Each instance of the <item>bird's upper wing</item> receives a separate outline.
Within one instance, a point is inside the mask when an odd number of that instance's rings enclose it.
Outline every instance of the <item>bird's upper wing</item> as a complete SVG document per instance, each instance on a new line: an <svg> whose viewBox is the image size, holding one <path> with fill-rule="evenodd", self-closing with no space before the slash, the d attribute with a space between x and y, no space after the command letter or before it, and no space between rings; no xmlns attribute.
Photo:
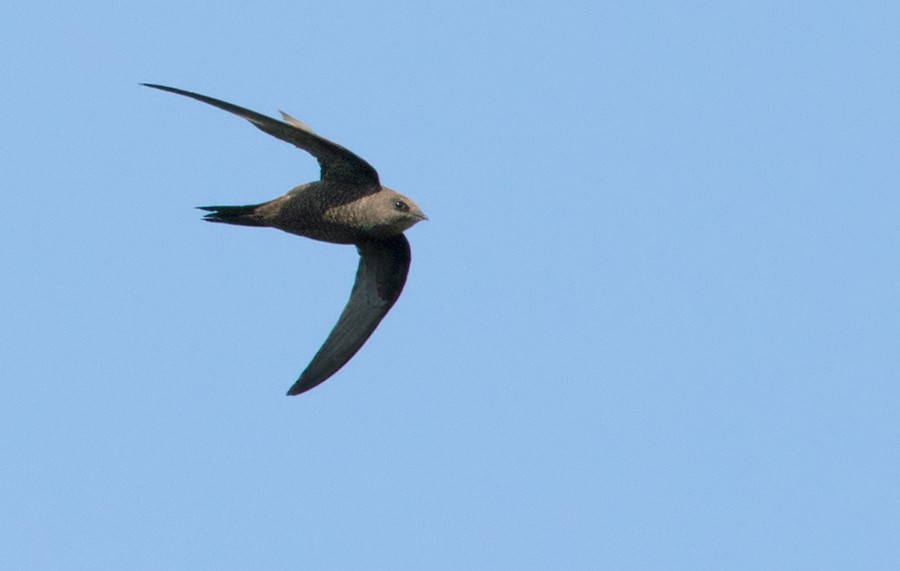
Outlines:
<svg viewBox="0 0 900 571"><path fill-rule="evenodd" d="M341 368L363 345L398 298L405 284L411 259L409 243L404 235L400 234L384 240L361 243L357 245L360 255L360 262L350 298L337 323L320 349L287 394L296 395L309 390L326 380Z"/></svg>
<svg viewBox="0 0 900 571"><path fill-rule="evenodd" d="M245 119L264 132L277 138L292 144L316 157L321 167L321 179L363 185L373 185L377 189L380 185L378 175L374 168L357 155L345 148L313 133L305 124L283 113L287 122L283 122L255 112L214 98L167 86L144 83L145 86L189 97L222 109Z"/></svg>

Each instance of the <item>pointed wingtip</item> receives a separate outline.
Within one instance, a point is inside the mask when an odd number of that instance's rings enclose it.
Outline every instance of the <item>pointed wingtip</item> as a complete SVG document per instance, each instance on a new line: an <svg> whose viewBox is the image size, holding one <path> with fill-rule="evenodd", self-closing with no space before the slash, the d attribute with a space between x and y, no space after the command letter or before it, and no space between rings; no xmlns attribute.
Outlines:
<svg viewBox="0 0 900 571"><path fill-rule="evenodd" d="M318 386L331 376L319 379L310 379L305 373L307 372L305 371L290 388L287 392L287 396L296 396L304 393Z"/></svg>
<svg viewBox="0 0 900 571"><path fill-rule="evenodd" d="M286 396L296 396L308 390L301 387L299 381L298 381L287 391Z"/></svg>
<svg viewBox="0 0 900 571"><path fill-rule="evenodd" d="M140 83L140 85L151 88L163 91L186 96L190 97L197 98L197 94L181 89L173 87L160 84L150 83Z"/></svg>

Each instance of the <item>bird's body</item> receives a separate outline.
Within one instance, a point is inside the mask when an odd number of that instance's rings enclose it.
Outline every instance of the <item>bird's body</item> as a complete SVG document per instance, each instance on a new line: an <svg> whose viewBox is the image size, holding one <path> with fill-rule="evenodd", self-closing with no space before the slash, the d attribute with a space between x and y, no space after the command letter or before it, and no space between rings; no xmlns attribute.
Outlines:
<svg viewBox="0 0 900 571"><path fill-rule="evenodd" d="M385 216L379 207L384 198L391 197L409 204L409 199L386 187L381 187L374 192L341 182L318 181L298 186L283 196L261 204L239 207L200 207L212 213L205 218L209 221L254 226L270 226L292 234L321 241L342 244L356 244L363 240L400 234L417 221L405 219L397 220L390 216Z"/></svg>
<svg viewBox="0 0 900 571"><path fill-rule="evenodd" d="M289 391L289 395L300 394L323 382L344 365L362 346L398 298L404 286L410 261L410 249L403 232L418 222L427 219L417 205L401 194L381 185L376 171L365 161L346 149L313 133L306 125L284 113L282 122L220 100L178 89L159 85L145 84L150 87L190 97L240 116L265 132L307 151L318 159L321 167L321 180L297 186L285 195L263 203L243 206L216 206L200 207L207 212L206 221L248 226L273 227L292 234L326 242L356 245L360 255L360 262L350 299L333 330L308 367Z"/></svg>

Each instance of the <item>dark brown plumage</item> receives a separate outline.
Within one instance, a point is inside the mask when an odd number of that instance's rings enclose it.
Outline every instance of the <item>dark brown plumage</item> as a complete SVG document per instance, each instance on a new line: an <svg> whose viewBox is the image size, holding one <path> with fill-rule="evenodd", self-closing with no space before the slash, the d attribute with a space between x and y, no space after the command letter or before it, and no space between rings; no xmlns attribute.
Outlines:
<svg viewBox="0 0 900 571"><path fill-rule="evenodd" d="M209 206L200 208L208 212L204 220L235 225L274 227L290 233L322 241L355 245L360 255L360 262L350 298L336 325L309 365L290 389L288 395L298 395L325 381L342 367L363 345L396 301L404 287L411 258L409 244L402 232L426 217L415 203L399 193L381 185L376 170L365 161L347 149L315 134L303 123L282 112L283 122L214 98L162 85L144 84L149 87L189 97L227 111L245 119L264 132L303 149L317 158L321 169L321 180L298 186L283 196L264 203L244 206Z"/></svg>

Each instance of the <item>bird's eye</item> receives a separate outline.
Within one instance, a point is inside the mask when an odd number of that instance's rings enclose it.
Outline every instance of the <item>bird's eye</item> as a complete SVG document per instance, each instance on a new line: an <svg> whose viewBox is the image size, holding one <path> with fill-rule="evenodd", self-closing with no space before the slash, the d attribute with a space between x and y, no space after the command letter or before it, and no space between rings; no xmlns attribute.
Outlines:
<svg viewBox="0 0 900 571"><path fill-rule="evenodd" d="M409 206L403 201L398 199L393 202L393 205L396 210L403 212L408 212L409 210Z"/></svg>

